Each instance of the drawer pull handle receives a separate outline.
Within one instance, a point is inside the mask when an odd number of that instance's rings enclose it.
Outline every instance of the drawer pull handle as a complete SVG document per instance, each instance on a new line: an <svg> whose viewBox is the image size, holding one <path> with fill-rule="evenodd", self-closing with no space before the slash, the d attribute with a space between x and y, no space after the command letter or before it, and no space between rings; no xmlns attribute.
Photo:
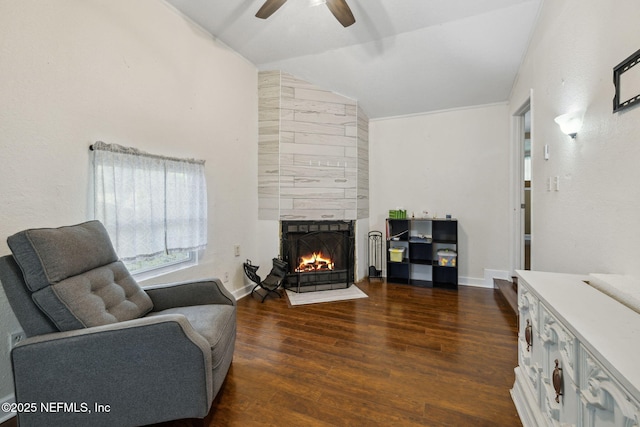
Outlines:
<svg viewBox="0 0 640 427"><path fill-rule="evenodd" d="M525 337L527 345L527 351L531 351L530 350L532 346L532 326L529 319L527 319L527 325L525 328Z"/></svg>
<svg viewBox="0 0 640 427"><path fill-rule="evenodd" d="M557 358L555 361L555 368L553 372L552 379L553 384L556 394L555 402L560 403L560 396L562 396L562 387L563 377L562 368L559 367L559 362Z"/></svg>

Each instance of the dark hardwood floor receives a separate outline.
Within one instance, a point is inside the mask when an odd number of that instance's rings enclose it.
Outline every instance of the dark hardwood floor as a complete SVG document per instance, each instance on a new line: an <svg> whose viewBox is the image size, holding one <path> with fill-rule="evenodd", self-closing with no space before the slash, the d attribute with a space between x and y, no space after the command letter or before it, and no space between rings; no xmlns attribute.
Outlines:
<svg viewBox="0 0 640 427"><path fill-rule="evenodd" d="M238 302L238 330L235 356L229 375L204 424L210 426L521 426L509 392L514 380L513 370L517 363L516 338L516 319L508 304L497 290L461 286L458 291L423 288L372 281L357 284L370 298L349 301L290 307L286 298L268 300L263 304L247 296ZM161 424L166 427L196 425L191 420Z"/></svg>
<svg viewBox="0 0 640 427"><path fill-rule="evenodd" d="M496 290L461 286L458 291L423 288L372 281L357 284L370 297L366 299L293 307L288 306L287 299L269 299L263 304L247 297L238 302L238 331L235 357L228 379L208 418L209 426L248 426L252 425L297 426L351 425L356 426L521 426L509 392L514 380L513 370L517 363L516 322L510 307Z"/></svg>

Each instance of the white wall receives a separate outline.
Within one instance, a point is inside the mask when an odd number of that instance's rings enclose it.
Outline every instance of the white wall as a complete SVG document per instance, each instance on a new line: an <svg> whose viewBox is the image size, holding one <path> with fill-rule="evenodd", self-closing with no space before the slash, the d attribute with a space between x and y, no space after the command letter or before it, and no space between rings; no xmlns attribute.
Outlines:
<svg viewBox="0 0 640 427"><path fill-rule="evenodd" d="M544 2L537 26L510 100L510 114L514 113L533 89L532 109L533 197L532 232L532 268L539 270L582 273L596 272L640 275L640 220L640 112L640 108L612 114L613 91L612 68L640 48L640 34L637 24L640 13L640 2L628 0L592 1L564 0ZM586 109L584 125L574 142L562 133L552 119L575 109ZM548 177L560 176L560 191L547 192L545 184ZM550 145L550 160L543 160L543 144Z"/></svg>
<svg viewBox="0 0 640 427"><path fill-rule="evenodd" d="M172 278L231 275L227 287L233 291L245 285L241 265L245 258L254 256L258 239L257 201L257 71L253 65L213 39L160 0L71 0L51 2L22 0L0 1L0 255L9 254L6 237L25 228L67 225L91 219L89 145L96 140L127 145L157 154L205 159L209 197L209 247L197 272L184 271ZM3 294L0 290L0 401L13 392L8 354L8 334L19 327ZM241 245L241 257L233 257L234 244Z"/></svg>
<svg viewBox="0 0 640 427"><path fill-rule="evenodd" d="M500 104L427 114L370 121L370 229L384 231L388 210L403 206L409 217L413 213L419 218L424 210L441 217L450 214L459 220L459 283L482 284L484 279L484 269L509 270L509 167L508 143L509 127L506 104Z"/></svg>

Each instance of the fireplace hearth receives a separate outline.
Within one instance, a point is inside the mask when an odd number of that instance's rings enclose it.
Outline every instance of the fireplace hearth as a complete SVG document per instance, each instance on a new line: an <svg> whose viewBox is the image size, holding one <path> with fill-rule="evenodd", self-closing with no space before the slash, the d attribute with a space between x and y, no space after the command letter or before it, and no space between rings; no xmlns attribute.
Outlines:
<svg viewBox="0 0 640 427"><path fill-rule="evenodd" d="M298 292L304 292L348 288L354 281L354 221L344 221L332 220L330 221L281 221L281 243L280 247L282 259L289 264L289 272L284 281L285 288Z"/></svg>

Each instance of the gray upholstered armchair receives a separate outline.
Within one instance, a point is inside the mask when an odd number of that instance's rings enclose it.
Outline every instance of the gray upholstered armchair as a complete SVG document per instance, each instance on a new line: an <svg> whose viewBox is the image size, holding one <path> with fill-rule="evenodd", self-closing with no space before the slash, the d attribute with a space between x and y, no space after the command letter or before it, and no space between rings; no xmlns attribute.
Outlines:
<svg viewBox="0 0 640 427"><path fill-rule="evenodd" d="M11 306L28 338L19 343L11 352L16 402L33 405L18 415L20 426L135 426L176 419L205 417L225 378L232 361L236 332L236 301L217 279L160 286L141 289L118 258L104 227L97 220L69 227L26 230L7 238L13 254L0 258L0 278Z"/></svg>

